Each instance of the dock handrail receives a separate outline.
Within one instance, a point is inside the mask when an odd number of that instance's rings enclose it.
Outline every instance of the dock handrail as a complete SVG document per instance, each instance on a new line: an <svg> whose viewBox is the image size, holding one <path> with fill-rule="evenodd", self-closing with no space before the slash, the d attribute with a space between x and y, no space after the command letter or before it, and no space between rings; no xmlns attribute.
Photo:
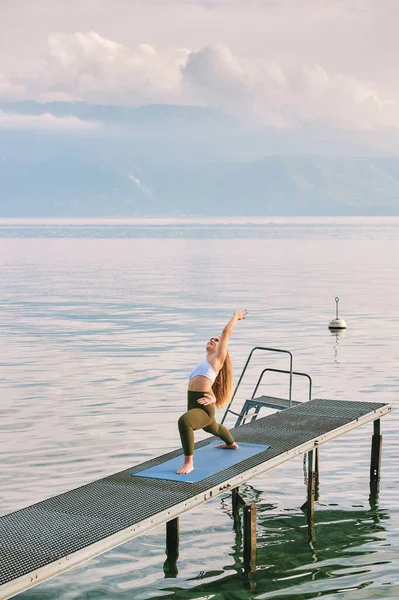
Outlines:
<svg viewBox="0 0 399 600"><path fill-rule="evenodd" d="M284 373L288 374L291 372L287 370L278 369L274 368L265 368L261 373L258 380L253 393L250 400L254 399L256 393L262 380L265 373L269 371L269 372ZM312 380L310 376L306 373L298 372L294 372L293 370L292 375L306 377L309 381L309 396L308 400L311 401L312 387Z"/></svg>
<svg viewBox="0 0 399 600"><path fill-rule="evenodd" d="M288 354L290 358L290 368L289 372L290 376L289 387L289 405L291 408L292 392L293 366L293 356L291 352L287 350L265 347L254 347L251 351L249 355L245 364L242 372L235 388L231 399L226 409L220 424L223 424L229 412L234 412L230 410L230 409L238 389L251 359L253 354L257 350Z"/></svg>

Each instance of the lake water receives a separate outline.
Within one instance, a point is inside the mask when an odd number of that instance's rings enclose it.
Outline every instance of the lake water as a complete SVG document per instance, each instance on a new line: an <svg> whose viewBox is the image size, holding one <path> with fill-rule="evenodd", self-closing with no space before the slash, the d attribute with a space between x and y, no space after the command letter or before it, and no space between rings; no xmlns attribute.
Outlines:
<svg viewBox="0 0 399 600"><path fill-rule="evenodd" d="M238 324L229 346L237 380L250 349L257 345L289 349L294 353L294 369L312 375L314 397L389 402L394 412L381 420L383 439L382 475L378 503L369 502L369 466L372 425L366 425L320 448L320 496L316 508L316 542L308 544L306 518L300 509L306 496L301 456L243 486L243 496L257 501L257 570L250 583L243 572L241 548L232 526L230 494L220 496L181 517L181 539L177 578L164 578L165 534L163 526L18 596L22 599L91 600L168 598L229 600L270 599L372 600L399 597L399 476L398 471L399 375L399 219L247 219L181 219L85 221L0 221L0 426L1 432L0 515L10 512L131 466L179 446L176 420L185 409L187 376L195 363L203 357L206 340L220 331L236 308L248 308L248 318ZM237 408L251 394L261 367L288 368L285 357L272 354L255 358L235 403ZM334 296L340 296L340 312L349 327L340 337L329 333L328 324L335 314ZM286 396L288 383L284 376L272 375L265 382L260 392ZM307 383L299 379L294 385L294 399L307 400Z"/></svg>

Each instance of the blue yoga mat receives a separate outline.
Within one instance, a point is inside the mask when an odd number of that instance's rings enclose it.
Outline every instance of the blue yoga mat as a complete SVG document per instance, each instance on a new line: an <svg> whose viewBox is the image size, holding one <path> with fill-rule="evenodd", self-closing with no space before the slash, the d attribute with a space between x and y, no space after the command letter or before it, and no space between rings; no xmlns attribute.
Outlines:
<svg viewBox="0 0 399 600"><path fill-rule="evenodd" d="M239 450L218 449L214 446L218 445L213 442L196 450L194 456L194 471L186 475L179 475L175 472L182 466L184 460L182 455L169 460L163 463L140 472L131 475L136 476L166 480L181 481L193 483L215 474L242 461L270 448L270 445L261 445L257 444L239 443Z"/></svg>

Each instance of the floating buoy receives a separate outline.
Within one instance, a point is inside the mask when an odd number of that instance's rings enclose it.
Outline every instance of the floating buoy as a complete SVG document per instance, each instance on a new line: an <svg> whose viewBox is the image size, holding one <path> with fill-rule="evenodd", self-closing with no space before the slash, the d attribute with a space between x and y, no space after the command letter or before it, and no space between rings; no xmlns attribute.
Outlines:
<svg viewBox="0 0 399 600"><path fill-rule="evenodd" d="M329 325L329 329L332 330L340 330L348 328L344 319L339 318L338 311L339 297L335 297L336 307L336 317L330 321Z"/></svg>

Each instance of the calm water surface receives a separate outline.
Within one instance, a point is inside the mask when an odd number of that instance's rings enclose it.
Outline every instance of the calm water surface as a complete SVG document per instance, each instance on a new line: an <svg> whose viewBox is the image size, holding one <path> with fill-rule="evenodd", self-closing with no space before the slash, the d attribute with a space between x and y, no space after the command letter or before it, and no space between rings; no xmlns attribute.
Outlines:
<svg viewBox="0 0 399 600"><path fill-rule="evenodd" d="M294 353L294 368L312 375L315 397L391 402L394 412L382 420L383 462L379 500L370 504L368 478L372 425L368 425L320 448L320 497L316 507L316 543L308 544L306 519L300 509L306 495L301 457L250 482L242 493L258 503L258 537L257 570L250 583L243 572L241 543L233 531L230 495L220 496L181 517L181 539L177 578L163 577L165 534L161 527L19 596L26 599L94 600L168 598L185 599L282 599L367 600L399 597L398 365L399 361L399 219L252 219L227 219L48 222L0 220L0 422L1 434L0 515L10 512L138 463L179 446L176 419L184 411L187 374L203 355L206 339L219 333L235 308L247 307L249 318L238 324L230 345L236 380L252 346L263 345L289 349ZM250 393L262 367L287 368L283 356L257 357L237 399L237 408ZM336 294L349 329L340 338L328 332L327 324L334 315ZM287 395L287 380L271 375L262 388L263 393ZM300 380L294 384L294 398L306 400L307 386Z"/></svg>

